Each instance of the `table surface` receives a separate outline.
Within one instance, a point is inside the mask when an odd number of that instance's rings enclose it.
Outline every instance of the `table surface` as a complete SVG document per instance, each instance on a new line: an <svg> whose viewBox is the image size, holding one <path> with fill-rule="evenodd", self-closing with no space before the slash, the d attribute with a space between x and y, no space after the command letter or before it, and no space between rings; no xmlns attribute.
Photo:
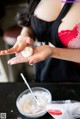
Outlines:
<svg viewBox="0 0 80 119"><path fill-rule="evenodd" d="M1 118L1 116L0 119L29 119L25 117L26 116L21 115L17 109L16 104L16 100L20 93L24 91L24 89L25 91L27 87L26 86L23 82L17 82L19 83L14 82L16 83L0 83L0 117L2 114L3 117L5 113L6 117L7 118ZM30 86L33 87L43 87L48 89L52 94L53 101L54 100L70 100L68 99L73 100L80 101L80 83L30 83ZM53 119L48 113L44 116L39 118L40 119Z"/></svg>

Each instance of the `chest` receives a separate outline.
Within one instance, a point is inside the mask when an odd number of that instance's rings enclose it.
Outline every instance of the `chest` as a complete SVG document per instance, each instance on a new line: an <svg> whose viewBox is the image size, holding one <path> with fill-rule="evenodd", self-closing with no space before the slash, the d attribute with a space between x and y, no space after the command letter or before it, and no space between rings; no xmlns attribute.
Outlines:
<svg viewBox="0 0 80 119"><path fill-rule="evenodd" d="M58 33L60 40L65 47L72 48L80 48L80 23L79 23L71 30L62 30L62 31Z"/></svg>
<svg viewBox="0 0 80 119"><path fill-rule="evenodd" d="M39 4L37 6L34 12L34 15L38 17L37 18L47 21L54 21L52 20L56 19L59 14L61 10L61 1L59 0L41 0Z"/></svg>

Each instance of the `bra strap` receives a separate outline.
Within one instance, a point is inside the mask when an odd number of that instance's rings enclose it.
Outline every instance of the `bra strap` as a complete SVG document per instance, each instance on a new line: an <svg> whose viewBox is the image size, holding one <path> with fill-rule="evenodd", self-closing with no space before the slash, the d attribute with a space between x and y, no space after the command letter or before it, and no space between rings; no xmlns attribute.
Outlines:
<svg viewBox="0 0 80 119"><path fill-rule="evenodd" d="M57 18L57 20L62 20L62 18L64 18L67 13L70 9L75 0L67 0L60 13Z"/></svg>
<svg viewBox="0 0 80 119"><path fill-rule="evenodd" d="M53 37L52 43L57 47L64 47L60 40L58 36L58 30L60 23L61 25L62 20L68 12L69 11L71 7L75 0L72 0L73 2L70 2L71 0L67 0L61 11L59 15L55 21L53 25L52 31L54 31L55 36L54 34ZM53 34L54 33L52 33L52 34Z"/></svg>

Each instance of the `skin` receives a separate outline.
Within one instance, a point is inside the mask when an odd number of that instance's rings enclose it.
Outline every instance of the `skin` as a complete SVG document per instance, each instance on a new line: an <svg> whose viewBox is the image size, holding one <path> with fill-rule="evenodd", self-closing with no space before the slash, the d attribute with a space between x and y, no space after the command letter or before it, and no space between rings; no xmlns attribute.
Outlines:
<svg viewBox="0 0 80 119"><path fill-rule="evenodd" d="M66 60L80 63L80 49L76 49L64 48L60 48L54 47L54 48L50 46L46 45L42 46L39 46L34 48L34 52L32 56L25 58L21 55L22 54L18 52L19 54L15 57L9 60L8 63L12 65L13 64L21 63L25 62L29 62L29 64L33 64L41 61L46 59L50 57L55 58ZM63 21L60 25L58 31L59 33L62 30L70 29L70 30L78 23L80 19L80 15L78 11L79 11L80 7L80 3L74 3L70 10L67 14L62 20ZM35 13L38 18L43 19L46 21L53 21L54 18L52 18L52 15L50 20L50 15L49 18L47 13L45 18L41 16L38 13L38 9L40 13L40 7L41 6L37 7L34 13ZM22 44L21 42L19 46L20 50L19 50L20 52L23 48L24 50L25 45L23 45L24 43ZM9 53L14 53L17 52L17 46L15 50L14 46L13 45L13 48ZM3 54L0 53L1 55L5 54L9 54L8 53L7 51L6 50L7 53L3 53ZM30 45L31 43L34 40L30 40ZM20 41L21 40L19 40L18 45ZM40 5L45 5L43 4L42 4ZM44 12L43 15L44 17ZM69 21L71 20L72 22ZM46 10L45 12L47 12ZM74 17L75 16L77 17Z"/></svg>
<svg viewBox="0 0 80 119"><path fill-rule="evenodd" d="M15 53L16 54L20 52L27 46L29 46L33 44L34 42L33 38L34 39L35 39L34 36L33 32L31 28L32 27L25 28L27 27L24 27L21 32L21 33L17 38L17 40L14 46L11 48L7 50L4 50L0 51L0 55L12 54Z"/></svg>
<svg viewBox="0 0 80 119"><path fill-rule="evenodd" d="M8 63L9 64L11 65L19 63L28 62L29 62L30 66L31 65L38 62L42 61L48 58L49 57L60 59L71 61L80 63L80 50L78 49L75 50L76 49L72 50L74 49L67 49L67 51L65 47L65 49L61 48L54 48L47 45L43 45L45 46L39 46L35 48L34 49L34 54L26 58L21 55L21 53L20 53L15 57L9 60ZM73 53L74 50L74 54Z"/></svg>
<svg viewBox="0 0 80 119"><path fill-rule="evenodd" d="M34 50L34 54L26 58L23 57L21 53L20 53L15 57L8 61L8 64L12 64L10 65L18 63L29 62L29 64L32 64L40 61L41 60L47 59L47 58L51 56L51 52L52 53L50 48L52 48L47 45L44 45L44 48L43 46L35 47ZM44 51L44 49L45 49L45 50Z"/></svg>
<svg viewBox="0 0 80 119"><path fill-rule="evenodd" d="M41 0L41 1L37 7L34 12L34 15L41 19L45 20L46 21L52 21L56 19L60 12L61 8L61 1L59 0L57 0L57 2L54 1L54 2L51 0ZM34 38L33 32L31 28L32 27L24 27L21 32L21 34L17 37L17 41L13 47L11 49L0 51L0 55L4 55L9 54L18 53L22 51L25 47L33 44L34 40L33 41ZM46 7L48 8L50 9L46 9ZM47 15L51 14L50 15L50 16ZM53 13L54 10L54 15ZM33 37L31 37L32 35Z"/></svg>

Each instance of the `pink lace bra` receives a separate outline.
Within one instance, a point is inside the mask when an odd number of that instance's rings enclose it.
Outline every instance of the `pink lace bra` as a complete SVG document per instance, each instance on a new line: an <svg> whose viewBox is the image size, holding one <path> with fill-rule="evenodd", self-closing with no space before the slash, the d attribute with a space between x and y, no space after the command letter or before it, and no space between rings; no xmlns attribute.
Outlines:
<svg viewBox="0 0 80 119"><path fill-rule="evenodd" d="M79 23L71 30L63 30L58 33L58 35L60 39L60 40L65 47L72 48L80 48L80 23Z"/></svg>

